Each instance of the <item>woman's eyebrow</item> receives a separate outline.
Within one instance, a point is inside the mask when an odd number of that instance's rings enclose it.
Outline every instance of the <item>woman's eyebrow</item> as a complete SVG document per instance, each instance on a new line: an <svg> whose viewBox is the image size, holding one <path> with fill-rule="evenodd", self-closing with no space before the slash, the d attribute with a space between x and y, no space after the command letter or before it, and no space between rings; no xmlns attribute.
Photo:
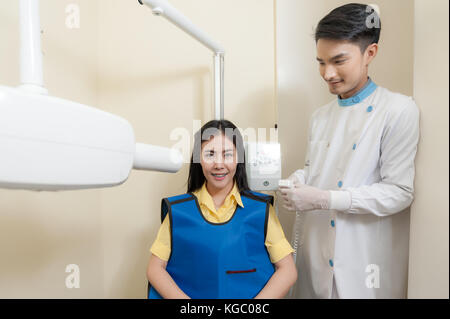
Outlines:
<svg viewBox="0 0 450 319"><path fill-rule="evenodd" d="M226 149L222 151L223 153L228 152L232 152L235 150L233 149ZM202 152L215 152L215 150L213 149L206 149Z"/></svg>

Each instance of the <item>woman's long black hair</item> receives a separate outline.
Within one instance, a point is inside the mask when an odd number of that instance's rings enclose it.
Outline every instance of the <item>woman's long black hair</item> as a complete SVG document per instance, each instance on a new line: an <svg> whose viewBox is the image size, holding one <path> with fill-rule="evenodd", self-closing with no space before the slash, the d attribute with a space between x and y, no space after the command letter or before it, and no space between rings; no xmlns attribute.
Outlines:
<svg viewBox="0 0 450 319"><path fill-rule="evenodd" d="M201 188L206 180L200 163L201 149L202 142L208 141L209 140L218 134L222 134L233 142L237 152L238 163L236 169L234 180L240 192L249 190L245 165L245 154L243 140L242 136L236 126L231 122L227 120L213 120L208 122L195 134L194 141L194 147L189 169L188 186L187 192L193 192Z"/></svg>

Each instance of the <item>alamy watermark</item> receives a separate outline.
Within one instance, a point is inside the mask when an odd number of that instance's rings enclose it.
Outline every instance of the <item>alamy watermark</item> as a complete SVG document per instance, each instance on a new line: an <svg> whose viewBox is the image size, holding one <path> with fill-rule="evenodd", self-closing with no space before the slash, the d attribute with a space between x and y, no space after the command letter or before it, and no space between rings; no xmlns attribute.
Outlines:
<svg viewBox="0 0 450 319"><path fill-rule="evenodd" d="M366 277L365 283L367 288L371 289L375 289L380 288L380 268L378 265L374 264L370 264L366 267L365 272L370 274Z"/></svg>
<svg viewBox="0 0 450 319"><path fill-rule="evenodd" d="M210 140L211 138L220 134L224 134L229 139L235 142L236 148L236 158L237 163L244 163L244 149L241 147L245 142L250 143L278 143L278 130L275 128L254 128L250 127L245 129L239 128L234 129L230 128L225 128L223 131L216 128L209 128L201 132L201 120L193 120L192 131L184 127L178 127L171 130L169 137L171 141L175 141L175 144L170 147L174 150L178 151L182 154L184 163L190 163L192 154L193 163L201 163L201 148L202 142ZM256 158L256 156L251 156L252 158Z"/></svg>
<svg viewBox="0 0 450 319"><path fill-rule="evenodd" d="M80 27L80 8L78 4L73 3L66 5L65 11L66 15L65 24L67 28L72 29L79 29Z"/></svg>
<svg viewBox="0 0 450 319"><path fill-rule="evenodd" d="M80 269L78 265L76 264L70 264L66 266L65 271L67 273L71 273L66 277L65 282L66 288L71 289L76 288L80 288Z"/></svg>
<svg viewBox="0 0 450 319"><path fill-rule="evenodd" d="M366 27L370 29L373 28L379 28L381 27L380 22L380 10L377 4L369 4L366 8L366 12L370 14L366 17Z"/></svg>

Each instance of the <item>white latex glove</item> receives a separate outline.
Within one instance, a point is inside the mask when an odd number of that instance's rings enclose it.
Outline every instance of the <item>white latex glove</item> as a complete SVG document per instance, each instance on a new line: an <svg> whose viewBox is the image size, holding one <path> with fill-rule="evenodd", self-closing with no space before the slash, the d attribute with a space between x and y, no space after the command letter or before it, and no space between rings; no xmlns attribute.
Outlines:
<svg viewBox="0 0 450 319"><path fill-rule="evenodd" d="M301 176L299 176L295 173L298 171L296 171L290 175L287 179L287 180L291 182L290 184L292 188L305 183L302 173ZM285 197L283 197L280 191L283 189L287 189L290 187L286 187L280 186L279 187L276 193L278 199L280 199L280 204L284 207L290 204Z"/></svg>
<svg viewBox="0 0 450 319"><path fill-rule="evenodd" d="M330 191L326 191L318 189L318 188L302 184L298 184L293 188L280 188L279 191L282 197L283 201L283 207L288 210L293 211L306 211L318 209L329 209L330 205Z"/></svg>
<svg viewBox="0 0 450 319"><path fill-rule="evenodd" d="M302 170L297 170L288 177L288 180L291 180L294 186L300 185L301 184L305 184L305 179L304 174Z"/></svg>

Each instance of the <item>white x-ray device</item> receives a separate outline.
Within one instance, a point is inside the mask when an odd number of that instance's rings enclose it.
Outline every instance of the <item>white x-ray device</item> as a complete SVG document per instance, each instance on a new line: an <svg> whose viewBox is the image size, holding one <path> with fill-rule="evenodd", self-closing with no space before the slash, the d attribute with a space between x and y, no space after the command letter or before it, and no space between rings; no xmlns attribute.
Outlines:
<svg viewBox="0 0 450 319"><path fill-rule="evenodd" d="M125 119L86 105L48 95L43 83L42 60L40 37L39 0L20 0L20 43L21 85L17 87L0 86L0 187L4 188L38 190L61 190L106 187L121 184L127 179L132 168L166 172L176 172L181 168L183 161L181 153L177 150L151 145L136 143L132 127Z"/></svg>
<svg viewBox="0 0 450 319"><path fill-rule="evenodd" d="M203 32L165 0L137 0L142 4L144 4L151 8L154 15L163 17L210 49L214 54L214 91L215 119L224 119L224 58L225 50L221 45L210 39L208 35ZM249 187L253 190L264 191L276 190L278 187L278 181L281 177L280 145L277 143L271 143L254 142L245 144L246 160L246 171L249 183Z"/></svg>
<svg viewBox="0 0 450 319"><path fill-rule="evenodd" d="M132 127L125 119L89 106L48 95L43 83L42 60L40 37L39 0L20 0L20 49L21 83L19 87L0 86L0 188L40 190L62 190L107 187L121 184L128 178L131 168L165 172L176 172L181 168L183 161L182 155L178 150L140 143L136 143ZM154 15L164 17L214 52L214 102L216 119L224 119L224 58L225 50L166 1L160 0L137 0L150 7ZM280 145L269 143L251 143L246 146L247 160L247 172L251 189L256 190L275 190L281 177Z"/></svg>
<svg viewBox="0 0 450 319"><path fill-rule="evenodd" d="M201 30L166 1L164 0L137 0L142 4L144 4L150 7L154 15L163 17L196 39L214 53L214 89L215 119L224 119L224 58L225 50L221 45L212 40ZM252 190L263 191L277 190L278 186L278 181L281 177L280 145L276 143L271 143L254 142L245 144L246 160L246 171L249 183L249 186Z"/></svg>
<svg viewBox="0 0 450 319"><path fill-rule="evenodd" d="M280 144L276 143L250 142L245 144L246 162L246 171L250 188L253 190L264 191L272 191L278 189L278 182L281 178L281 167Z"/></svg>

